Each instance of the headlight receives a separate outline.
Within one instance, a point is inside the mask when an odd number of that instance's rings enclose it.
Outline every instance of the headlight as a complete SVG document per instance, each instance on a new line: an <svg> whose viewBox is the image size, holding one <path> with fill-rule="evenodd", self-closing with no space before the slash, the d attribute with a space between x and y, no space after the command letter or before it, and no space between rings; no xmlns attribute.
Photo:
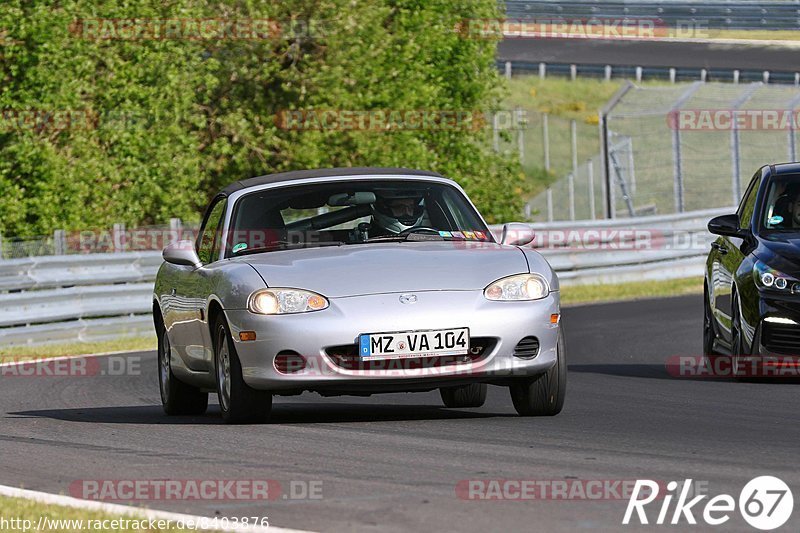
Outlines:
<svg viewBox="0 0 800 533"><path fill-rule="evenodd" d="M774 269L761 261L757 260L754 265L753 270L753 274L757 288L772 290L780 292L793 293L800 291L800 285L797 279Z"/></svg>
<svg viewBox="0 0 800 533"><path fill-rule="evenodd" d="M328 299L314 292L297 289L279 288L273 288L256 291L249 297L248 308L253 313L270 315L299 313L322 310L329 306Z"/></svg>
<svg viewBox="0 0 800 533"><path fill-rule="evenodd" d="M546 297L549 293L549 286L547 282L541 275L535 274L521 274L502 278L492 283L484 289L484 294L487 299L495 301L509 301L536 300Z"/></svg>

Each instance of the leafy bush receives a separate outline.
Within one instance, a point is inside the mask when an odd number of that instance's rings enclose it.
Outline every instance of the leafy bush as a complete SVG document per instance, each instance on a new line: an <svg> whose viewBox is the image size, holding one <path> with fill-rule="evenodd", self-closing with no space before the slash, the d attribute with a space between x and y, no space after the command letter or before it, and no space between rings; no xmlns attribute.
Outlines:
<svg viewBox="0 0 800 533"><path fill-rule="evenodd" d="M326 166L404 166L435 170L459 181L491 222L518 217L525 185L518 163L492 151L484 129L376 131L297 130L281 129L275 115L285 110L491 110L499 108L503 84L494 67L495 41L465 39L452 29L463 19L498 17L497 1L487 0L459 3L441 0L289 0L281 3L141 0L6 0L0 7L0 111L0 231L7 234L42 234L57 228L105 227L116 221L132 225L162 223L175 215L192 221L215 191L231 181L277 171ZM218 19L242 21L278 21L280 29L256 39L210 39L186 32L182 38L123 39L120 23L108 30L98 19ZM304 31L302 21L312 21L311 31Z"/></svg>

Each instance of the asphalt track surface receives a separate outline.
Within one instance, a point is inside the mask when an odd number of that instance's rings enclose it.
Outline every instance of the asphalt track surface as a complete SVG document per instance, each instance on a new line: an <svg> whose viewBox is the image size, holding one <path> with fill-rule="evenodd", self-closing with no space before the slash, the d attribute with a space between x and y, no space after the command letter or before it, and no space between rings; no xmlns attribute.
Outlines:
<svg viewBox="0 0 800 533"><path fill-rule="evenodd" d="M606 65L656 67L792 71L800 70L800 49L775 46L762 46L713 43L715 44L679 42L581 39L557 39L543 38L537 39L509 38L499 43L498 61L514 61L593 65Z"/></svg>
<svg viewBox="0 0 800 533"><path fill-rule="evenodd" d="M506 389L492 386L485 407L450 411L442 407L437 393L379 395L367 398L322 398L313 394L276 399L272 421L265 425L225 426L219 417L216 401L204 417L165 417L159 403L154 352L127 355L128 360L142 364L124 375L83 377L0 376L0 483L54 493L67 493L75 479L274 479L281 483L285 495L290 481L322 481L322 500L280 498L269 502L230 501L147 501L152 508L206 515L269 517L270 525L321 531L462 531L527 530L550 531L602 530L645 531L664 528L620 525L627 502L618 498L604 501L474 501L457 497L456 483L467 479L623 480L642 478L664 481L691 478L705 483L709 493L738 495L747 480L760 475L777 475L794 489L796 509L785 530L800 530L800 471L797 458L800 451L800 384L671 379L663 365L670 355L694 355L700 351L702 308L699 295L675 298L577 307L564 310L569 367L569 386L564 412L553 418L517 418ZM737 512L721 527L681 525L668 530L753 531ZM647 515L654 521L659 509L654 506Z"/></svg>

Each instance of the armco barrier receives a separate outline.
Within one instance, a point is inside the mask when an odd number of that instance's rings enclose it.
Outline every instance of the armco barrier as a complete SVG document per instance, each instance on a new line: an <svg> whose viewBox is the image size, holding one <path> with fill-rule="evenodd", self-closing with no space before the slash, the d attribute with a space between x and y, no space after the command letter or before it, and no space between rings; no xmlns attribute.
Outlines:
<svg viewBox="0 0 800 533"><path fill-rule="evenodd" d="M143 252L33 257L0 262L0 345L32 345L61 342L109 340L123 336L154 334L150 315L153 279L162 260L160 252ZM606 220L530 224L537 236L534 244L558 273L562 285L627 282L701 276L710 236L706 230L707 221L714 216L733 211L728 208L672 215ZM503 226L492 226L493 233L498 237ZM643 247L631 239L646 237Z"/></svg>

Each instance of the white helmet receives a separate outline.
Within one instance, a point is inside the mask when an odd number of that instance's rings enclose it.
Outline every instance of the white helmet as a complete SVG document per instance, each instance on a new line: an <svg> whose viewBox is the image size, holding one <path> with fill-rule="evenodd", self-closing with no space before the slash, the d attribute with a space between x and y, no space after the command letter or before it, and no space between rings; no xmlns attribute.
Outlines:
<svg viewBox="0 0 800 533"><path fill-rule="evenodd" d="M372 215L377 225L392 233L400 233L403 231L419 225L424 215L424 199L421 195L416 194L412 191L376 191L376 200L372 206ZM397 200L412 200L411 204L412 206L411 213L407 211L397 214L396 207L391 205Z"/></svg>

